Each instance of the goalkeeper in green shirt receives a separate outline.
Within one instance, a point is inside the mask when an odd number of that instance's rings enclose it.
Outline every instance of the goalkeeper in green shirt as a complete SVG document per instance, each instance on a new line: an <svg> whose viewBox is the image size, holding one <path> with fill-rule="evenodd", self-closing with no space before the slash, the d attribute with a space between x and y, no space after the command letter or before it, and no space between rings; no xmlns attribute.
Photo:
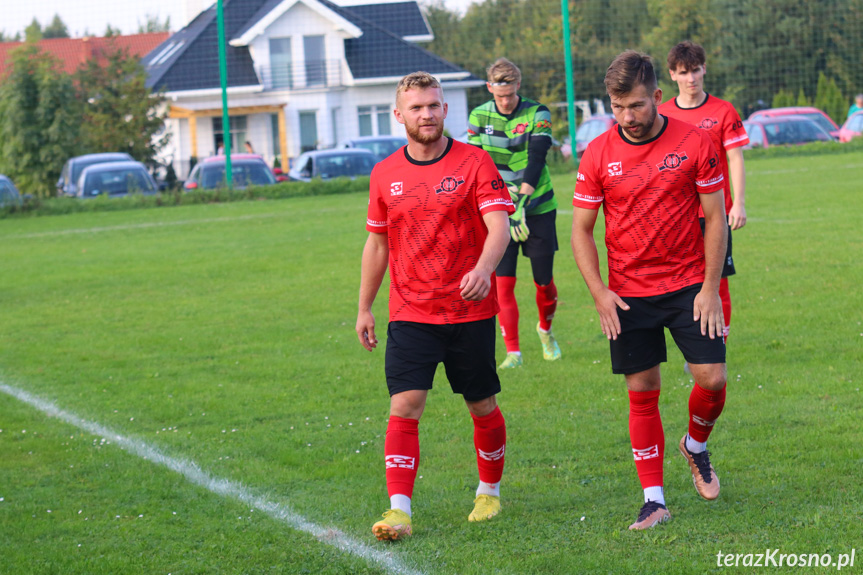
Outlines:
<svg viewBox="0 0 863 575"><path fill-rule="evenodd" d="M519 367L523 363L518 334L519 313L514 292L519 248L530 259L536 291L539 320L536 328L542 345L544 360L560 359L561 351L550 329L557 304L557 290L553 280L553 259L558 247L555 222L557 206L546 161L546 155L552 144L551 115L546 106L518 95L521 78L520 69L508 59L500 58L487 69L487 87L494 99L472 110L469 120L468 142L489 152L509 190L517 210L510 218L511 241L502 260L496 270L498 299L501 309L498 317L507 352L500 369Z"/></svg>

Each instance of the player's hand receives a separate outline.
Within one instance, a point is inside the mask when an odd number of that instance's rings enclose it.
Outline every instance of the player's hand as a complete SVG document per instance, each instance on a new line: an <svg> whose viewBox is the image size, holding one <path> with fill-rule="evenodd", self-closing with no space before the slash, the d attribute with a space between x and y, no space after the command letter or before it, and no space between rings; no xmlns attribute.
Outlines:
<svg viewBox="0 0 863 575"><path fill-rule="evenodd" d="M707 335L711 339L720 338L724 336L725 322L721 302L718 292L706 292L702 289L695 297L693 305L693 321L700 321L702 335Z"/></svg>
<svg viewBox="0 0 863 575"><path fill-rule="evenodd" d="M747 219L745 207L742 204L734 203L728 215L728 222L732 230L740 229L746 225Z"/></svg>
<svg viewBox="0 0 863 575"><path fill-rule="evenodd" d="M524 242L529 236L529 229L526 223L526 214L524 208L528 196L519 194L519 198L516 204L516 211L509 217L510 221L510 235L514 242Z"/></svg>
<svg viewBox="0 0 863 575"><path fill-rule="evenodd" d="M473 269L464 276L460 283L460 294L463 299L470 301L480 301L486 298L490 292L491 284L490 278L491 274L483 272L477 269Z"/></svg>
<svg viewBox="0 0 863 575"><path fill-rule="evenodd" d="M378 341L375 334L375 322L373 314L369 311L360 311L358 315L356 327L356 331L360 342L365 349L371 352L377 345Z"/></svg>
<svg viewBox="0 0 863 575"><path fill-rule="evenodd" d="M600 317L600 324L603 334L610 340L616 340L621 332L621 326L618 314L618 308L627 311L631 307L614 292L607 288L601 293L594 296L595 305Z"/></svg>

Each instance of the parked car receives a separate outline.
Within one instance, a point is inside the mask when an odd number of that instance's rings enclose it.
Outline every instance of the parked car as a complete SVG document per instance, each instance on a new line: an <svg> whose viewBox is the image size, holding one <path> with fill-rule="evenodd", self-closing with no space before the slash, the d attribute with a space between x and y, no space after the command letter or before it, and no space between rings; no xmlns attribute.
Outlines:
<svg viewBox="0 0 863 575"><path fill-rule="evenodd" d="M588 119L583 121L576 131L576 149L577 157L581 157L588 144L594 139L617 124L613 114L598 114L592 116ZM572 153L570 140L567 137L561 147L561 152L564 158L570 158Z"/></svg>
<svg viewBox="0 0 863 575"><path fill-rule="evenodd" d="M1 208L11 205L19 205L21 202L20 194L11 179L4 175L0 174L0 208Z"/></svg>
<svg viewBox="0 0 863 575"><path fill-rule="evenodd" d="M155 181L142 163L135 161L125 161L94 164L87 167L82 171L76 186L78 198L86 199L106 195L110 197L120 197L135 193L149 195L157 193L158 187Z"/></svg>
<svg viewBox="0 0 863 575"><path fill-rule="evenodd" d="M863 136L863 110L860 110L851 115L841 127L839 133L839 142L849 142L855 137Z"/></svg>
<svg viewBox="0 0 863 575"><path fill-rule="evenodd" d="M406 137L396 136L366 136L347 140L339 144L338 148L360 148L368 150L375 154L380 160L384 159L408 143Z"/></svg>
<svg viewBox="0 0 863 575"><path fill-rule="evenodd" d="M96 154L90 154L74 157L67 160L62 169L60 177L56 185L59 196L78 196L77 189L77 185L83 170L89 166L101 163L132 161L134 160L128 153L98 153Z"/></svg>
<svg viewBox="0 0 863 575"><path fill-rule="evenodd" d="M747 120L742 123L749 137L749 144L744 149L760 147L767 148L778 145L785 145L800 144L818 141L833 141L832 136L815 121L801 116L783 116L779 117L767 117L755 120Z"/></svg>
<svg viewBox="0 0 863 575"><path fill-rule="evenodd" d="M814 121L826 131L830 134L833 139L838 139L839 135L839 127L826 113L815 107L797 106L795 107L787 107L766 109L757 111L750 115L746 120L754 120L771 117L798 116L802 116Z"/></svg>
<svg viewBox="0 0 863 575"><path fill-rule="evenodd" d="M259 154L231 154L233 188L244 189L250 185L266 185L275 184L277 180L273 171ZM215 156L205 159L197 164L184 184L184 190L205 189L213 189L226 186L226 156Z"/></svg>
<svg viewBox="0 0 863 575"><path fill-rule="evenodd" d="M340 177L348 177L352 179L361 176L369 176L373 168L380 159L373 152L360 148L348 149L320 150L306 152L300 155L294 162L289 174L290 179L296 181L310 181L316 177L325 180Z"/></svg>

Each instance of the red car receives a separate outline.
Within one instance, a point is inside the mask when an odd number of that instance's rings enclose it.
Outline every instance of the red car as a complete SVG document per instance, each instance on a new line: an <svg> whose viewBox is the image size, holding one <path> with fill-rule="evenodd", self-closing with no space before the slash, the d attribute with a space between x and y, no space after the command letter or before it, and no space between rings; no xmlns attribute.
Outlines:
<svg viewBox="0 0 863 575"><path fill-rule="evenodd" d="M743 149L757 148L761 147L766 148L779 145L793 145L819 141L834 141L829 133L813 120L800 116L791 116L779 117L766 117L754 120L747 120L742 123L749 137L749 143Z"/></svg>
<svg viewBox="0 0 863 575"><path fill-rule="evenodd" d="M860 110L851 115L846 121L840 129L839 134L839 141L845 143L849 142L853 138L863 135L863 110Z"/></svg>
<svg viewBox="0 0 863 575"><path fill-rule="evenodd" d="M790 107L774 108L756 111L749 116L746 120L755 120L793 115L806 117L814 121L826 131L830 134L833 139L839 139L839 127L826 113L815 107L798 106Z"/></svg>

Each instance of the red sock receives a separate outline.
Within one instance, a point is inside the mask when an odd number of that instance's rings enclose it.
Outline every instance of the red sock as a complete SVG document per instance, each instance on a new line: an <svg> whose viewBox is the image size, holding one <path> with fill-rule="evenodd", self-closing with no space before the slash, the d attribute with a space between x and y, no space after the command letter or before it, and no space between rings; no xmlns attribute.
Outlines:
<svg viewBox="0 0 863 575"><path fill-rule="evenodd" d="M548 285L542 286L535 284L537 289L536 296L536 301L539 312L539 327L545 331L549 331L551 327L551 323L554 316L557 305L557 289L552 278Z"/></svg>
<svg viewBox="0 0 863 575"><path fill-rule="evenodd" d="M501 308L498 317L502 334L507 352L506 353L520 351L518 331L519 313L514 292L516 281L516 277L504 276L498 276L496 279L498 300Z"/></svg>
<svg viewBox="0 0 863 575"><path fill-rule="evenodd" d="M689 411L690 415L689 426L689 435L695 441L703 443L707 441L716 421L723 410L726 397L726 386L717 391L711 391L703 388L696 382L692 390L689 400Z"/></svg>
<svg viewBox="0 0 863 575"><path fill-rule="evenodd" d="M485 416L481 417L471 414L474 422L474 438L480 481L491 484L496 484L500 482L503 473L506 437L506 430L505 421L500 410L497 406L494 411Z"/></svg>
<svg viewBox="0 0 863 575"><path fill-rule="evenodd" d="M730 328L732 309L731 298L729 288L728 278L721 278L719 293L722 305L725 324L724 328L724 338L727 339Z"/></svg>
<svg viewBox="0 0 863 575"><path fill-rule="evenodd" d="M411 498L418 469L420 451L418 428L419 420L403 418L390 415L387 428L385 442L386 477L389 497L400 494Z"/></svg>
<svg viewBox="0 0 863 575"><path fill-rule="evenodd" d="M630 405L630 413L629 422L630 436L635 463L640 482L643 488L663 485L664 434L658 404L660 390L641 392L629 391Z"/></svg>

